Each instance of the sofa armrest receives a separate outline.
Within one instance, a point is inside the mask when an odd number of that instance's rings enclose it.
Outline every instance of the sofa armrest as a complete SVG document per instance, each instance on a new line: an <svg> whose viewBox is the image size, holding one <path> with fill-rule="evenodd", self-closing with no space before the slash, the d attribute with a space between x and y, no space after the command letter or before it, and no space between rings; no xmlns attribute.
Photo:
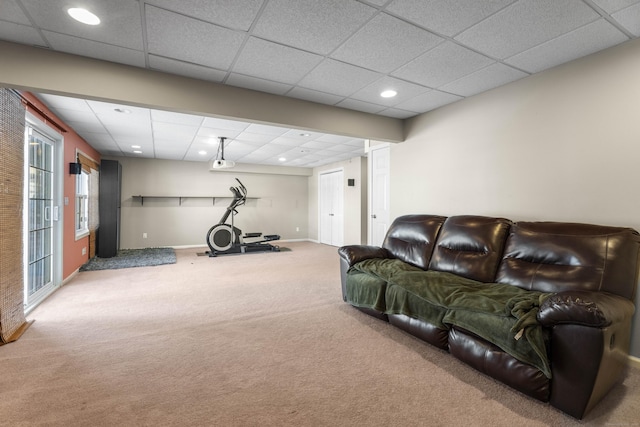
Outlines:
<svg viewBox="0 0 640 427"><path fill-rule="evenodd" d="M357 263L366 259L379 258L389 258L391 257L389 253L386 249L374 246L360 245L350 245L348 246L343 246L339 248L338 252L342 260L346 261L348 266L350 267Z"/></svg>
<svg viewBox="0 0 640 427"><path fill-rule="evenodd" d="M541 304L537 317L539 322L544 326L548 327L559 324L572 324L603 328L632 317L634 310L634 305L630 300L611 293L575 290L554 293Z"/></svg>
<svg viewBox="0 0 640 427"><path fill-rule="evenodd" d="M357 263L366 259L381 258L391 258L389 252L385 249L378 247L362 245L349 245L340 247L338 251L340 258L340 270L343 300L346 301L346 289L347 273L350 267Z"/></svg>

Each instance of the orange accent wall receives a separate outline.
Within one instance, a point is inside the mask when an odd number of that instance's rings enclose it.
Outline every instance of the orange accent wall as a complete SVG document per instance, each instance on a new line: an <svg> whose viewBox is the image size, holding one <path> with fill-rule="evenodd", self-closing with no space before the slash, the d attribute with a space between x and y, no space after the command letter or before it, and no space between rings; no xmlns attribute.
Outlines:
<svg viewBox="0 0 640 427"><path fill-rule="evenodd" d="M48 117L42 117L41 113L26 105L27 110L35 116L41 118L43 122L60 134L59 129L49 123L49 120L53 120L67 132L62 133L64 142L63 155L63 197L68 198L69 203L63 207L63 280L67 278L81 266L88 261L89 241L89 236L75 240L75 221L74 217L75 211L74 207L75 201L75 175L69 174L68 164L76 161L76 149L100 163L101 154L94 149L69 126L52 112L33 94L29 92L21 92L22 96L34 105ZM86 255L82 254L82 248L86 248Z"/></svg>

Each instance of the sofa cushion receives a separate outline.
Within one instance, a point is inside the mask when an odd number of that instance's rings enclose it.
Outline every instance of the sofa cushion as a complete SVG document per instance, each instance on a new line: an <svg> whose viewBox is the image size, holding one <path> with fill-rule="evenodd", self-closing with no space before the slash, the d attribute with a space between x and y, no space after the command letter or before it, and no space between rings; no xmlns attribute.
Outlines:
<svg viewBox="0 0 640 427"><path fill-rule="evenodd" d="M382 245L392 256L422 269L427 269L437 235L446 218L441 216L431 215L405 215L397 218L391 225L386 235Z"/></svg>
<svg viewBox="0 0 640 427"><path fill-rule="evenodd" d="M422 271L421 269L398 259L391 259L382 258L378 259L368 259L358 262L348 270L345 289L345 301L356 307L363 308L368 308L380 312L385 312L386 308L385 296L387 284L393 275L403 271Z"/></svg>
<svg viewBox="0 0 640 427"><path fill-rule="evenodd" d="M546 292L557 292L573 290L607 291L629 299L633 298L638 279L636 270L640 240L637 232L629 228L613 227L585 224L546 222L520 222L512 226L499 269L496 282L514 285L525 289Z"/></svg>
<svg viewBox="0 0 640 427"><path fill-rule="evenodd" d="M430 270L447 272L482 282L493 282L500 262L502 258L502 253L511 223L508 219L477 216L454 216L447 219L440 230L429 266Z"/></svg>
<svg viewBox="0 0 640 427"><path fill-rule="evenodd" d="M447 329L451 326L458 326L474 333L491 342L518 359L535 366L550 378L551 372L548 361L546 345L546 333L538 322L536 316L540 305L550 294L523 290L513 286L495 283L483 283L448 273L432 271L402 271L390 277L386 290L386 314L390 316L396 314L400 314L425 321L440 329Z"/></svg>

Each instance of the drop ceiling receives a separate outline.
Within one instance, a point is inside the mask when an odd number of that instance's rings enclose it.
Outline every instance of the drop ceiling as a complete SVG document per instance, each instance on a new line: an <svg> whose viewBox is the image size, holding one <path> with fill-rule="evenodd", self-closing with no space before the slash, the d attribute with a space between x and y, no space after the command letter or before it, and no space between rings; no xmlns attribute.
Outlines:
<svg viewBox="0 0 640 427"><path fill-rule="evenodd" d="M409 118L640 36L640 0L195 0L1 0L0 5L0 39L184 76L401 119ZM201 161L215 158L218 136L229 137L224 157L237 162L312 167L364 154L362 139L259 124L188 115L51 95L41 94L42 100L102 154ZM88 26L72 20L65 11L71 6L86 7L103 21L97 26ZM398 96L383 99L379 94L386 89L396 89ZM114 109L128 109L129 113L118 113Z"/></svg>

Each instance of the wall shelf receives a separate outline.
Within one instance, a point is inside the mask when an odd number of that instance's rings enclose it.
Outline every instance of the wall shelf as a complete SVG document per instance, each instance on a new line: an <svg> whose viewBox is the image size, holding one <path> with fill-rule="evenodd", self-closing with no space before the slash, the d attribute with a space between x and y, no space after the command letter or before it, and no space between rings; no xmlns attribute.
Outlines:
<svg viewBox="0 0 640 427"><path fill-rule="evenodd" d="M212 204L215 205L216 199L233 199L233 196L189 196L167 195L155 195L151 196L147 195L131 195L133 200L139 199L142 207L144 204L144 199L178 199L180 207L182 205L182 201L186 199L212 199ZM256 197L247 197L246 200L259 199Z"/></svg>

